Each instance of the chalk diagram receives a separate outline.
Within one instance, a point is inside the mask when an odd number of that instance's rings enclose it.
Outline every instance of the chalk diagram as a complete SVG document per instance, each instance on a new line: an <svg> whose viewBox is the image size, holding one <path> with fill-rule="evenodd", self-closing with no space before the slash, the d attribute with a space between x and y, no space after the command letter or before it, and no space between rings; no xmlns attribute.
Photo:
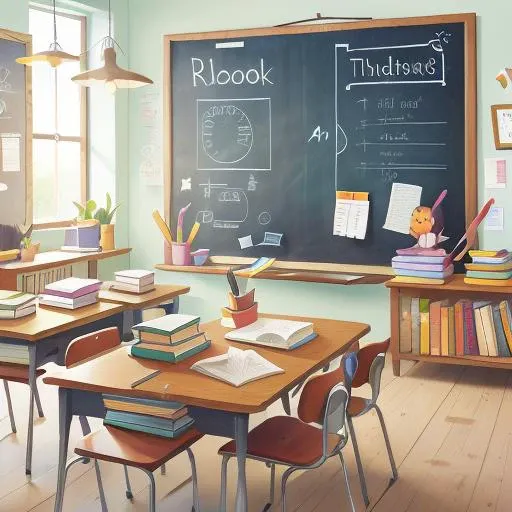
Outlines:
<svg viewBox="0 0 512 512"><path fill-rule="evenodd" d="M249 98L245 99L197 99L197 170L271 171L271 103L270 98Z"/></svg>
<svg viewBox="0 0 512 512"><path fill-rule="evenodd" d="M343 168L342 160L350 152L349 160L360 157L360 162L353 169L363 176L368 171L379 171L382 182L389 183L398 178L400 171L444 171L448 169L445 163L430 162L428 159L433 147L445 147L446 143L441 134L448 124L446 120L420 118L422 114L429 114L428 106L411 107L411 103L420 103L422 99L405 101L404 97L412 95L414 84L427 84L433 87L446 85L445 47L449 43L451 34L443 29L425 43L361 48L350 48L350 43L335 44L335 108L336 132L335 189L338 190L338 170ZM379 101L390 105L377 105L371 94L346 93L361 90L376 85L407 86L407 89L390 89L389 93L383 92ZM356 127L345 126L342 117L349 110L362 118ZM425 135L421 138L414 126L421 126Z"/></svg>
<svg viewBox="0 0 512 512"><path fill-rule="evenodd" d="M8 82L8 78L10 74L9 69L4 66L0 66L0 93L12 93L12 85ZM0 96L0 119L10 119L10 116L8 114L8 106L5 98Z"/></svg>
<svg viewBox="0 0 512 512"><path fill-rule="evenodd" d="M203 190L204 198L207 200L208 208L198 212L196 216L196 221L205 224L212 224L214 228L229 229L236 229L247 220L249 209L249 202L246 194L244 190L240 188L231 188L227 183L212 183L209 178L207 183L200 183L198 186Z"/></svg>

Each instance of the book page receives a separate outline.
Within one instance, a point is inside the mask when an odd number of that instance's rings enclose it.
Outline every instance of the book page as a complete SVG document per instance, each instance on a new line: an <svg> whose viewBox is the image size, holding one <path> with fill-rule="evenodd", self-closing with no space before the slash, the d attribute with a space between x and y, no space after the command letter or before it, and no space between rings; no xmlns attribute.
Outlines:
<svg viewBox="0 0 512 512"><path fill-rule="evenodd" d="M420 206L421 200L422 187L403 183L393 183L386 220L383 228L389 230L405 234L409 234L410 220L411 214L415 207Z"/></svg>
<svg viewBox="0 0 512 512"><path fill-rule="evenodd" d="M267 335L272 335L279 338L281 343L286 343L293 334L300 330L311 326L311 324L306 322L301 322L285 320L260 318L255 322L245 327L232 331L226 335L227 339L238 339L250 341L256 341L260 339L267 339Z"/></svg>

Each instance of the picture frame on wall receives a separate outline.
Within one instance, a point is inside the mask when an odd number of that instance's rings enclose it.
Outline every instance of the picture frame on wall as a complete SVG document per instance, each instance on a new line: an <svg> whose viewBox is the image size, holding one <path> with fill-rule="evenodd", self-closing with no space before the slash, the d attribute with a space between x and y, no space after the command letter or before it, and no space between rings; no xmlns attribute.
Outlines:
<svg viewBox="0 0 512 512"><path fill-rule="evenodd" d="M491 113L494 137L495 145L496 149L500 150L507 149L512 149L512 104L491 105Z"/></svg>

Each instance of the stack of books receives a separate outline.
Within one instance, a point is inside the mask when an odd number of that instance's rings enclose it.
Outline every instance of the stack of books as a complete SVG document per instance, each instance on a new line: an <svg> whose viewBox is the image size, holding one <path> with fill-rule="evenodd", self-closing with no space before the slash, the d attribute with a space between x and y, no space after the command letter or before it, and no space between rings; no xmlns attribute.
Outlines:
<svg viewBox="0 0 512 512"><path fill-rule="evenodd" d="M36 312L36 296L32 294L22 292L5 290L0 290L0 319L14 319L24 317Z"/></svg>
<svg viewBox="0 0 512 512"><path fill-rule="evenodd" d="M2 343L0 346L0 361L4 363L27 365L29 365L29 353L28 346L24 345L19 345L12 343Z"/></svg>
<svg viewBox="0 0 512 512"><path fill-rule="evenodd" d="M461 356L470 355L511 357L512 345L512 325L511 302L504 300L498 302L484 301L474 301L463 299L453 303L447 300L435 301L425 298L401 296L400 301L400 317L399 342L400 352L436 356Z"/></svg>
<svg viewBox="0 0 512 512"><path fill-rule="evenodd" d="M96 252L101 250L100 245L100 225L98 221L91 220L77 225L66 228L64 244L61 248L62 251L79 252Z"/></svg>
<svg viewBox="0 0 512 512"><path fill-rule="evenodd" d="M117 291L138 294L142 294L155 289L154 282L154 272L145 270L124 270L122 271L115 272L115 281L110 288Z"/></svg>
<svg viewBox="0 0 512 512"><path fill-rule="evenodd" d="M451 259L446 253L445 249L432 249L410 248L397 250L397 256L392 258L392 267L396 276L395 280L406 283L427 284L443 284L453 275L454 269Z"/></svg>
<svg viewBox="0 0 512 512"><path fill-rule="evenodd" d="M190 315L172 314L135 325L133 329L138 332L139 341L131 347L131 355L135 357L177 363L207 349L210 345L210 341L199 328L200 317Z"/></svg>
<svg viewBox="0 0 512 512"><path fill-rule="evenodd" d="M92 304L98 301L98 293L101 285L101 281L94 279L86 279L71 277L46 285L43 294L39 296L39 305L51 306L73 310L82 307Z"/></svg>
<svg viewBox="0 0 512 512"><path fill-rule="evenodd" d="M512 253L504 249L497 251L473 250L468 252L472 259L472 263L465 264L466 270L466 275L464 282L471 285L502 286L512 286Z"/></svg>
<svg viewBox="0 0 512 512"><path fill-rule="evenodd" d="M240 328L254 323L258 318L258 303L254 301L255 290L254 289L243 295L235 295L230 291L228 294L229 307L223 307L221 310L222 319L221 320L221 325L230 328Z"/></svg>
<svg viewBox="0 0 512 512"><path fill-rule="evenodd" d="M193 420L188 414L188 410L183 404L175 402L136 398L112 395L103 395L103 400L107 412L104 420L104 424L147 433L168 438L176 438L192 426Z"/></svg>

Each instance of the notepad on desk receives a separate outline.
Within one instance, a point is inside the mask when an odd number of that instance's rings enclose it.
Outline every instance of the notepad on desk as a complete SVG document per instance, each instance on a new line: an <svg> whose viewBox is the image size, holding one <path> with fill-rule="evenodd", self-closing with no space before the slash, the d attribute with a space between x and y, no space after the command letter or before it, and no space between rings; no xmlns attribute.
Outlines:
<svg viewBox="0 0 512 512"><path fill-rule="evenodd" d="M198 361L191 366L192 369L206 375L223 381L234 386L239 387L250 382L277 374L284 373L284 370L274 364L263 357L253 350L243 350L230 346L227 353Z"/></svg>
<svg viewBox="0 0 512 512"><path fill-rule="evenodd" d="M245 327L230 332L225 335L225 338L232 341L242 342L289 350L294 349L310 341L316 337L312 323L278 319L260 318L255 322Z"/></svg>

